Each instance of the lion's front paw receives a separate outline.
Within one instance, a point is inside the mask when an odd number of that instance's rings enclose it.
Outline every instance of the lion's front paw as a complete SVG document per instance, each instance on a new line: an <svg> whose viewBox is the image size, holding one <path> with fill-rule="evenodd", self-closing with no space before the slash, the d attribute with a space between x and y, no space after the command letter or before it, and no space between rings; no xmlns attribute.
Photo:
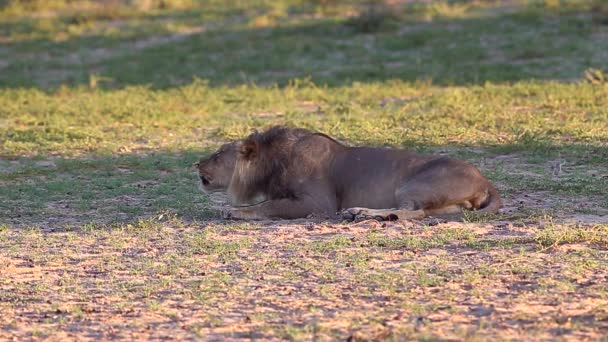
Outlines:
<svg viewBox="0 0 608 342"><path fill-rule="evenodd" d="M224 208L222 209L221 210L221 215L222 219L229 220L240 220L249 219L249 215L244 211L242 209L236 208Z"/></svg>
<svg viewBox="0 0 608 342"><path fill-rule="evenodd" d="M340 215L344 220L351 221L360 221L374 219L379 221L383 221L388 219L382 215L378 214L377 210L355 207L351 208L341 211Z"/></svg>
<svg viewBox="0 0 608 342"><path fill-rule="evenodd" d="M249 208L230 208L226 214L226 219L239 220L260 220L265 219L265 217L257 213L256 211Z"/></svg>
<svg viewBox="0 0 608 342"><path fill-rule="evenodd" d="M224 208L220 209L220 215L222 219L232 219L232 208Z"/></svg>
<svg viewBox="0 0 608 342"><path fill-rule="evenodd" d="M350 208L348 209L343 210L339 212L338 211L338 216L343 217L341 218L347 221L354 221L357 214L360 212L359 208Z"/></svg>

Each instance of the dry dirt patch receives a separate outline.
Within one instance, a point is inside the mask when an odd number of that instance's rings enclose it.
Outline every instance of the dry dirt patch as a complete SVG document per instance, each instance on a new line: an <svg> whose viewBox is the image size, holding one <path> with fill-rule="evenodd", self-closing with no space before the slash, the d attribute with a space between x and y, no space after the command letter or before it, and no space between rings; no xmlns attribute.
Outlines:
<svg viewBox="0 0 608 342"><path fill-rule="evenodd" d="M477 223L396 222L384 223L369 221L350 224L304 221L228 224L220 221L189 224L172 220L168 222L149 222L118 228L99 228L89 231L66 231L52 233L34 230L4 230L0 238L1 327L0 338L19 338L46 337L52 340L72 340L110 338L236 339L241 338L284 339L386 338L392 336L452 338L550 339L560 337L571 339L597 339L607 331L606 262L608 255L605 247L581 242L540 250L534 238L546 228L530 225L523 227Z"/></svg>

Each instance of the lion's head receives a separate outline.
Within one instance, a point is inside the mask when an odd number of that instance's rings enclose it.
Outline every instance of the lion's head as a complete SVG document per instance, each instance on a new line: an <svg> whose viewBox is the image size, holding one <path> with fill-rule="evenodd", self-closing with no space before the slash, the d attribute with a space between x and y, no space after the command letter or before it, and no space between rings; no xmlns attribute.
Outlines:
<svg viewBox="0 0 608 342"><path fill-rule="evenodd" d="M220 149L207 158L203 158L197 163L195 165L198 170L202 186L203 191L211 193L212 192L226 191L230 184L235 166L237 155L239 150L238 146L240 142L231 142L221 146Z"/></svg>
<svg viewBox="0 0 608 342"><path fill-rule="evenodd" d="M287 179L286 171L289 165L289 155L294 144L301 138L312 134L309 130L282 126L273 126L262 133L256 131L236 145L237 153L236 161L228 191L233 203L237 204L250 203L253 198L262 194L267 198L287 198L293 196L290 189L285 186Z"/></svg>

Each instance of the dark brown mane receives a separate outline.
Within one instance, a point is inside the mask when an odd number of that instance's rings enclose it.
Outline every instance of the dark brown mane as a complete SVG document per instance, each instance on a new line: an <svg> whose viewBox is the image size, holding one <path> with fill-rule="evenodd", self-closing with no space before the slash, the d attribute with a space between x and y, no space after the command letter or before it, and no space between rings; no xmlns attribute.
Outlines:
<svg viewBox="0 0 608 342"><path fill-rule="evenodd" d="M285 181L285 174L289 165L289 156L293 142L289 140L297 141L297 132L285 126L273 126L258 136L252 135L247 139L258 139L260 152L257 164L262 170L261 177L259 181L260 185L264 186L268 196L272 199L279 198L295 198L294 194L290 191ZM311 134L307 130L305 134Z"/></svg>
<svg viewBox="0 0 608 342"><path fill-rule="evenodd" d="M242 145L229 191L235 203L247 203L260 193L264 193L268 199L287 198L296 198L288 185L287 170L289 166L291 149L295 143L302 137L314 134L308 130L283 126L273 126L262 133L255 132L242 141Z"/></svg>

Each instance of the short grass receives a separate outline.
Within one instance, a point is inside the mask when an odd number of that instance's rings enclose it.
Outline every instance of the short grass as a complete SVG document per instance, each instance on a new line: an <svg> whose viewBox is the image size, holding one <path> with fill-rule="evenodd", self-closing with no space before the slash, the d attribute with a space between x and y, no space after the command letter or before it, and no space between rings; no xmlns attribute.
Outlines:
<svg viewBox="0 0 608 342"><path fill-rule="evenodd" d="M608 85L603 77L608 67L608 10L592 1L428 2L394 2L372 6L351 1L116 1L106 5L93 1L8 1L0 1L0 265L1 337L66 339L151 337L300 339L398 339L403 336L419 339L595 339L606 334L608 311L606 280L608 236ZM499 188L507 204L502 214L490 217L468 215L463 223L443 223L431 220L388 224L320 222L231 223L219 221L211 200L200 193L191 164L225 141L242 137L252 129L278 123L324 131L352 145L391 146L451 155L475 163Z"/></svg>

